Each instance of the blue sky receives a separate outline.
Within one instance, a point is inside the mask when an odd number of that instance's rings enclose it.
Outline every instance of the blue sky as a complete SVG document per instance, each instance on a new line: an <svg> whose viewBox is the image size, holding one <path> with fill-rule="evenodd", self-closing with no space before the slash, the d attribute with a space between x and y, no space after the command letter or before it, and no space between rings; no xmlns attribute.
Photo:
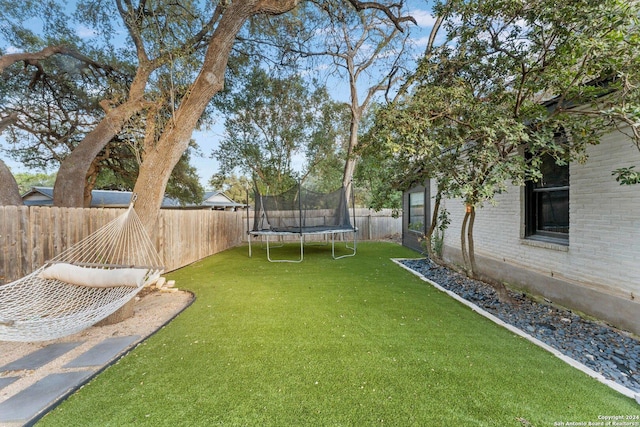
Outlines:
<svg viewBox="0 0 640 427"><path fill-rule="evenodd" d="M202 184L206 186L207 181L218 169L215 160L210 158L210 154L222 138L224 129L221 124L219 124L206 131L195 131L193 137L200 147L202 153L202 157L192 156L191 164L196 167L200 176ZM434 19L431 15L430 10L429 2L424 0L408 0L407 2L409 13L417 20L417 26L411 29L411 40L415 47L417 55L424 51ZM12 161L0 152L0 155L13 172L41 172L26 169L23 165ZM83 37L92 37L93 31L89 28L78 26L76 30L78 34ZM9 53L15 51L10 46L4 45L1 47ZM338 90L333 96L337 99L340 99L340 92L346 92ZM0 135L0 146L6 146L5 140Z"/></svg>
<svg viewBox="0 0 640 427"><path fill-rule="evenodd" d="M207 132L195 131L193 137L201 148L204 157L192 157L191 164L196 167L201 178L201 182L206 186L206 183L213 174L217 172L218 168L215 160L209 157L212 151L223 137L224 130L222 125L217 125ZM431 10L427 1L421 0L408 0L409 12L417 21L417 26L411 29L411 38L412 42L415 46L417 54L421 54L426 46L433 23L435 19L431 16ZM332 95L335 99L348 101L340 98L349 92L343 89L336 89Z"/></svg>

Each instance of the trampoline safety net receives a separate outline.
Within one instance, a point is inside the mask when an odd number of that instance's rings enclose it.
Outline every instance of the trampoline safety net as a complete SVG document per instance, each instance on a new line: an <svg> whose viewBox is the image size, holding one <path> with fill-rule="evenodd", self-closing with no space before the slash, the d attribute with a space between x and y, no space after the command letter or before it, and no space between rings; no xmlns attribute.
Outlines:
<svg viewBox="0 0 640 427"><path fill-rule="evenodd" d="M290 233L310 233L326 231L353 230L349 215L349 210L344 187L329 193L320 193L312 191L301 186L296 186L285 192L277 195L261 195L256 189L255 196L255 210L253 231L264 231Z"/></svg>

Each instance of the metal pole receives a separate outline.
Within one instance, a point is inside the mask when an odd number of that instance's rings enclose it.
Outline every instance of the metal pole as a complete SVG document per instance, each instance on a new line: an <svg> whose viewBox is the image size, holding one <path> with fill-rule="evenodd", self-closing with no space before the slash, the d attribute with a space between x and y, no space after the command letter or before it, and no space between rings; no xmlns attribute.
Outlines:
<svg viewBox="0 0 640 427"><path fill-rule="evenodd" d="M302 219L302 199L301 184L299 179L298 181L298 189L299 209L299 223L300 233L302 237L303 228Z"/></svg>

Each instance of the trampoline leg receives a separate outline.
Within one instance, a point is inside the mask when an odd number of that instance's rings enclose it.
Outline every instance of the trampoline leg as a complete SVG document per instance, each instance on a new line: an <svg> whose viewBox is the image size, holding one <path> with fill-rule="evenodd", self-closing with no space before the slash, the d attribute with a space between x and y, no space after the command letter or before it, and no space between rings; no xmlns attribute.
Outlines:
<svg viewBox="0 0 640 427"><path fill-rule="evenodd" d="M354 231L353 232L353 247L348 246L348 243L345 244L345 245L348 249L352 249L354 251L354 255L357 248L357 230L356 230Z"/></svg>
<svg viewBox="0 0 640 427"><path fill-rule="evenodd" d="M353 248L349 247L347 243L345 245L347 249L352 249L352 253L350 253L336 257L335 254L335 234L337 233L331 233L332 237L332 255L333 259L339 259L347 257L351 257L356 255L357 248L356 246L357 242L356 240L357 238L356 231L353 231L354 237L354 243Z"/></svg>
<svg viewBox="0 0 640 427"><path fill-rule="evenodd" d="M300 234L300 258L297 260L275 259L271 259L270 254L269 236L267 234L266 237L266 242L267 258L269 262L285 262L298 263L303 261L304 235Z"/></svg>
<svg viewBox="0 0 640 427"><path fill-rule="evenodd" d="M249 252L248 255L250 259L252 256L251 235L252 234L248 233Z"/></svg>

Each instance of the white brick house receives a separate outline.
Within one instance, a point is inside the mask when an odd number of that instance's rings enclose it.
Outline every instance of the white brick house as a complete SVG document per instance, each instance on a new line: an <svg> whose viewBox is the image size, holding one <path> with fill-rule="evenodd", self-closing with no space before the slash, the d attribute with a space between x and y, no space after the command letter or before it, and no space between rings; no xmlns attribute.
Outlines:
<svg viewBox="0 0 640 427"><path fill-rule="evenodd" d="M480 272L510 285L544 297L553 302L606 321L614 326L640 334L640 185L622 186L612 177L612 171L618 168L640 164L640 153L629 137L616 130L602 138L601 143L588 149L589 159L585 164L569 164L568 193L568 240L564 235L564 241L527 234L526 188L513 186L496 198L497 206L487 205L478 209L474 229L475 251ZM443 205L450 213L451 223L445 234L444 258L449 262L461 263L459 234L465 207L460 199L443 200ZM437 193L435 183L430 183L430 195Z"/></svg>

